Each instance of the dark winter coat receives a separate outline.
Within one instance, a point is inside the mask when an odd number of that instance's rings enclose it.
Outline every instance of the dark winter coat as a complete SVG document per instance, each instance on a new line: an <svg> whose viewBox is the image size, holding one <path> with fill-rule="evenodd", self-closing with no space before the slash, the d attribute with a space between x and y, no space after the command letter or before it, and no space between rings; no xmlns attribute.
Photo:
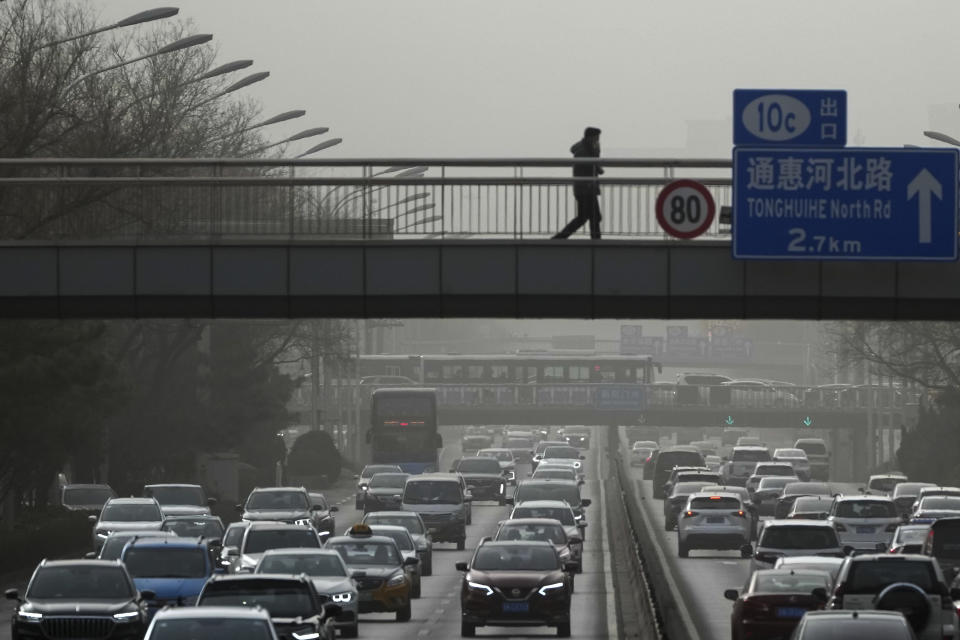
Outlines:
<svg viewBox="0 0 960 640"><path fill-rule="evenodd" d="M591 177L595 178L604 173L604 171L598 164L578 164L573 167L573 177ZM596 151L592 147L585 139L581 139L572 146L570 150L575 158L590 158L597 157ZM600 186L595 182L579 182L574 185L574 193L575 197L592 196L600 195Z"/></svg>

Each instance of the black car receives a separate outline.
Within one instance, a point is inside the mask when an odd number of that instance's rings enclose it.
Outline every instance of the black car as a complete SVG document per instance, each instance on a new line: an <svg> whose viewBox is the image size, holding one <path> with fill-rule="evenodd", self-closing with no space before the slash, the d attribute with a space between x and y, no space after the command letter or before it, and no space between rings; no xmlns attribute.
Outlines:
<svg viewBox="0 0 960 640"><path fill-rule="evenodd" d="M451 473L461 473L475 501L480 500L490 500L497 501L501 506L505 504L506 490L506 479L498 461L494 458L482 457L474 457L470 458L462 458L456 461L451 469Z"/></svg>
<svg viewBox="0 0 960 640"><path fill-rule="evenodd" d="M535 480L531 479L521 482L518 486L513 497L506 500L508 504L519 504L524 501L551 500L561 500L567 502L572 509L578 522L585 522L586 509L591 503L590 499L580 497L580 486L575 482L567 480Z"/></svg>
<svg viewBox="0 0 960 640"><path fill-rule="evenodd" d="M303 575L248 574L244 575L214 576L209 579L197 599L197 606L236 606L251 607L259 605L268 611L279 639L294 640L303 637L310 637L319 640L333 640L335 633L334 619L342 612L338 605L322 603L309 576Z"/></svg>
<svg viewBox="0 0 960 640"><path fill-rule="evenodd" d="M302 487L279 487L261 488L252 489L244 505L236 505L236 509L242 513L241 519L249 522L262 521L282 522L289 524L308 523L317 528L317 510L312 509L310 500L307 490Z"/></svg>
<svg viewBox="0 0 960 640"><path fill-rule="evenodd" d="M151 591L138 592L124 565L116 561L90 560L72 560L50 561L44 560L36 567L22 599L16 589L10 589L5 592L7 599L18 601L12 617L12 637L21 639L98 638L111 640L140 639L145 632L147 624L147 601L155 597Z"/></svg>
<svg viewBox="0 0 960 640"><path fill-rule="evenodd" d="M339 510L338 506L329 504L323 493L310 492L311 508L314 513L314 517L315 527L319 533L325 532L330 536L335 535L336 527L335 515Z"/></svg>
<svg viewBox="0 0 960 640"><path fill-rule="evenodd" d="M385 510L400 510L401 504L401 498L409 473L378 473L372 476L368 485L362 485L363 492L361 501L363 513Z"/></svg>
<svg viewBox="0 0 960 640"><path fill-rule="evenodd" d="M458 562L456 568L465 572L461 587L461 636L473 638L477 626L556 626L558 637L570 637L570 609L572 588L570 574L575 568L572 563L565 567L553 545L544 541L513 542L509 541L483 541L478 547L470 563Z"/></svg>

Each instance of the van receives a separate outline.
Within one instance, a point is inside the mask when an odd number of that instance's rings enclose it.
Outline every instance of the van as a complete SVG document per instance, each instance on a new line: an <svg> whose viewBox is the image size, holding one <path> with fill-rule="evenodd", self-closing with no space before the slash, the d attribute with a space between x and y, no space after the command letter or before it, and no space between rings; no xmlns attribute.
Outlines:
<svg viewBox="0 0 960 640"><path fill-rule="evenodd" d="M412 476L406 481L401 500L401 510L418 513L424 522L434 542L447 542L456 543L458 550L464 550L465 546L468 509L472 496L465 492L459 474L432 473Z"/></svg>
<svg viewBox="0 0 960 640"><path fill-rule="evenodd" d="M938 519L932 523L922 548L922 554L936 558L948 582L952 581L960 572L960 517L947 517Z"/></svg>
<svg viewBox="0 0 960 640"><path fill-rule="evenodd" d="M685 446L677 446L661 450L656 459L653 478L653 498L663 499L664 495L664 486L674 467L679 466L689 466L704 467L705 463L702 455L695 447Z"/></svg>

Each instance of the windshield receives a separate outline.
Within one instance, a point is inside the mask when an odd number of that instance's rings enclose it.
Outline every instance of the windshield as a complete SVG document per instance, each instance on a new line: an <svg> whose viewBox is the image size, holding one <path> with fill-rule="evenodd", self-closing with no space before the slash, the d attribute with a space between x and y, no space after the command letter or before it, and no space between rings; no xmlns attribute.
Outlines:
<svg viewBox="0 0 960 640"><path fill-rule="evenodd" d="M496 460L484 457L479 457L475 458L465 458L460 460L456 467L457 471L464 473L472 473L499 474L501 473L500 465Z"/></svg>
<svg viewBox="0 0 960 640"><path fill-rule="evenodd" d="M824 443L814 442L801 442L797 444L797 448L803 450L808 455L827 455L826 447Z"/></svg>
<svg viewBox="0 0 960 640"><path fill-rule="evenodd" d="M156 486L152 487L146 487L144 491L144 497L153 497L162 505L185 505L200 506L207 507L207 502L203 490L199 487L177 486L163 487Z"/></svg>
<svg viewBox="0 0 960 640"><path fill-rule="evenodd" d="M782 527L768 527L762 530L762 539L757 546L776 549L836 549L839 545L836 533L832 527Z"/></svg>
<svg viewBox="0 0 960 640"><path fill-rule="evenodd" d="M403 496L403 503L408 504L458 504L462 503L461 489L459 483L455 481L417 481L407 483Z"/></svg>
<svg viewBox="0 0 960 640"><path fill-rule="evenodd" d="M765 477L760 480L757 490L781 489L793 480L793 478L787 477Z"/></svg>
<svg viewBox="0 0 960 640"><path fill-rule="evenodd" d="M580 505L580 499L579 488L577 485L559 484L541 484L521 483L515 494L515 501L519 502L527 500L563 500L572 506L575 507Z"/></svg>
<svg viewBox="0 0 960 640"><path fill-rule="evenodd" d="M371 565L398 566L402 563L400 556L394 544L383 542L344 542L329 543L326 547L337 551L347 565Z"/></svg>
<svg viewBox="0 0 960 640"><path fill-rule="evenodd" d="M477 453L477 457L492 457L502 462L506 462L513 461L514 459L512 452L502 450L498 451L482 450Z"/></svg>
<svg viewBox="0 0 960 640"><path fill-rule="evenodd" d="M198 603L202 606L240 606L247 607L262 606L275 618L311 617L317 612L307 585L297 582L273 580L251 580L247 580L211 582L206 585Z"/></svg>
<svg viewBox="0 0 960 640"><path fill-rule="evenodd" d="M894 490L897 484L903 482L903 478L878 478L871 481L869 487L871 489L879 491L888 492Z"/></svg>
<svg viewBox="0 0 960 640"><path fill-rule="evenodd" d="M929 527L915 527L905 528L901 527L897 532L895 539L896 542L902 544L912 544L917 543L922 544L926 539L929 532Z"/></svg>
<svg viewBox="0 0 960 640"><path fill-rule="evenodd" d="M251 494L246 505L246 510L292 510L307 511L309 506L306 495L299 491L258 491Z"/></svg>
<svg viewBox="0 0 960 640"><path fill-rule="evenodd" d="M562 527L558 525L546 524L505 524L497 531L496 540L517 541L545 541L555 544L566 544L566 536Z"/></svg>
<svg viewBox="0 0 960 640"><path fill-rule="evenodd" d="M106 506L103 510L100 517L100 521L123 522L154 521L158 522L162 520L162 515L158 507L153 504L112 504Z"/></svg>
<svg viewBox="0 0 960 640"><path fill-rule="evenodd" d="M928 593L934 593L936 589L936 582L931 561L904 561L898 558L890 561L882 561L878 560L857 562L851 564L844 588L846 593L864 593L877 594L890 584L901 582L908 582L916 585Z"/></svg>
<svg viewBox="0 0 960 640"><path fill-rule="evenodd" d="M191 619L162 619L157 621L152 628L150 640L212 640L226 638L233 640L269 640L273 637L267 622L263 620L252 619L218 618L199 617Z"/></svg>
<svg viewBox="0 0 960 640"><path fill-rule="evenodd" d="M47 600L129 600L133 595L128 579L121 566L74 566L42 567L37 571L27 593L28 599Z"/></svg>
<svg viewBox="0 0 960 640"><path fill-rule="evenodd" d="M147 548L134 545L128 548L123 557L123 561L130 575L135 578L202 578L207 576L206 553L206 547L201 547L189 549L175 548Z"/></svg>
<svg viewBox="0 0 960 640"><path fill-rule="evenodd" d="M239 547L241 543L244 534L246 530L246 526L232 526L227 529L224 535L222 543L225 546Z"/></svg>
<svg viewBox="0 0 960 640"><path fill-rule="evenodd" d="M573 526L575 522L574 514L570 508L552 507L533 508L520 506L514 509L511 518L546 518L558 520L562 524L568 526Z"/></svg>
<svg viewBox="0 0 960 640"><path fill-rule="evenodd" d="M801 497L796 499L793 509L795 513L806 512L829 512L832 502L829 500L821 500L815 497Z"/></svg>
<svg viewBox="0 0 960 640"><path fill-rule="evenodd" d="M838 503L836 506L835 516L849 518L896 518L897 514L895 506L891 501L860 501L852 500Z"/></svg>
<svg viewBox="0 0 960 640"><path fill-rule="evenodd" d="M386 473L377 473L370 479L369 488L392 488L399 489L403 488L409 475L408 474Z"/></svg>
<svg viewBox="0 0 960 640"><path fill-rule="evenodd" d="M112 490L107 488L76 488L64 487L62 497L62 504L71 506L76 505L97 505L101 506L107 502L111 498L115 497Z"/></svg>
<svg viewBox="0 0 960 640"><path fill-rule="evenodd" d="M825 575L809 574L790 572L775 572L759 571L756 576L753 588L753 592L776 593L796 593L809 594L814 588L828 588L830 579Z"/></svg>
<svg viewBox="0 0 960 640"><path fill-rule="evenodd" d="M782 465L758 465L755 471L755 475L766 476L795 476L795 471L792 465L786 464Z"/></svg>
<svg viewBox="0 0 960 640"><path fill-rule="evenodd" d="M419 519L415 517L380 515L375 513L367 515L362 522L369 525L388 525L405 527L411 534L423 534L424 530Z"/></svg>
<svg viewBox="0 0 960 640"><path fill-rule="evenodd" d="M735 461L756 462L769 461L771 458L769 453L765 450L749 450L735 449L733 453L732 460Z"/></svg>
<svg viewBox="0 0 960 640"><path fill-rule="evenodd" d="M161 530L173 532L182 537L202 537L214 539L222 538L223 534L223 529L222 525L218 520L210 519L201 520L179 519L173 520L166 520L161 527Z"/></svg>
<svg viewBox="0 0 960 640"><path fill-rule="evenodd" d="M552 547L539 546L498 546L484 545L478 551L471 568L482 571L494 571L498 570L515 571L549 571L559 569L559 563L556 553Z"/></svg>
<svg viewBox="0 0 960 640"><path fill-rule="evenodd" d="M374 535L385 536L393 539L397 546L402 551L411 551L415 549L415 546L409 534L405 529L401 531L395 530L386 530L378 528L374 528L373 531Z"/></svg>
<svg viewBox="0 0 960 640"><path fill-rule="evenodd" d="M567 447L557 447L548 447L544 450L543 457L544 458L579 459L581 454L578 449Z"/></svg>
<svg viewBox="0 0 960 640"><path fill-rule="evenodd" d="M370 478L374 475L380 473L400 473L401 469L395 465L367 465L362 471L360 475L361 478Z"/></svg>
<svg viewBox="0 0 960 640"><path fill-rule="evenodd" d="M937 496L937 497L924 498L920 503L919 510L960 510L960 497Z"/></svg>
<svg viewBox="0 0 960 640"><path fill-rule="evenodd" d="M346 577L346 571L340 558L332 555L322 554L306 554L287 553L283 554L269 554L264 556L256 568L256 573L295 574L305 574L312 577Z"/></svg>
<svg viewBox="0 0 960 640"><path fill-rule="evenodd" d="M312 528L291 528L289 529L255 529L248 531L245 539L243 553L248 554L261 553L269 549L288 548L320 548L319 540Z"/></svg>

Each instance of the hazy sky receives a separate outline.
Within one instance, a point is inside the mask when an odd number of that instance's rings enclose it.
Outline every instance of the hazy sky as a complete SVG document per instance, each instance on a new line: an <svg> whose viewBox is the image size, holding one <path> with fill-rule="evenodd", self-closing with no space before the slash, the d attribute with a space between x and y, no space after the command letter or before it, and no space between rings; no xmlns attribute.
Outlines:
<svg viewBox="0 0 960 640"><path fill-rule="evenodd" d="M253 57L255 70L270 70L271 78L244 91L263 101L265 117L294 108L307 109L307 117L269 129L277 139L311 126L328 126L345 144L324 153L339 156L564 156L586 124L602 127L605 147L649 149L684 146L687 120L718 120L730 117L733 88L828 88L848 90L848 140L860 129L870 145L926 144L921 132L928 127L928 104L960 103L960 35L960 0L723 0L262 0L97 0L105 22L166 3L181 7L180 17L194 21L196 31L214 33L220 62ZM726 155L730 149L718 148L715 155Z"/></svg>

